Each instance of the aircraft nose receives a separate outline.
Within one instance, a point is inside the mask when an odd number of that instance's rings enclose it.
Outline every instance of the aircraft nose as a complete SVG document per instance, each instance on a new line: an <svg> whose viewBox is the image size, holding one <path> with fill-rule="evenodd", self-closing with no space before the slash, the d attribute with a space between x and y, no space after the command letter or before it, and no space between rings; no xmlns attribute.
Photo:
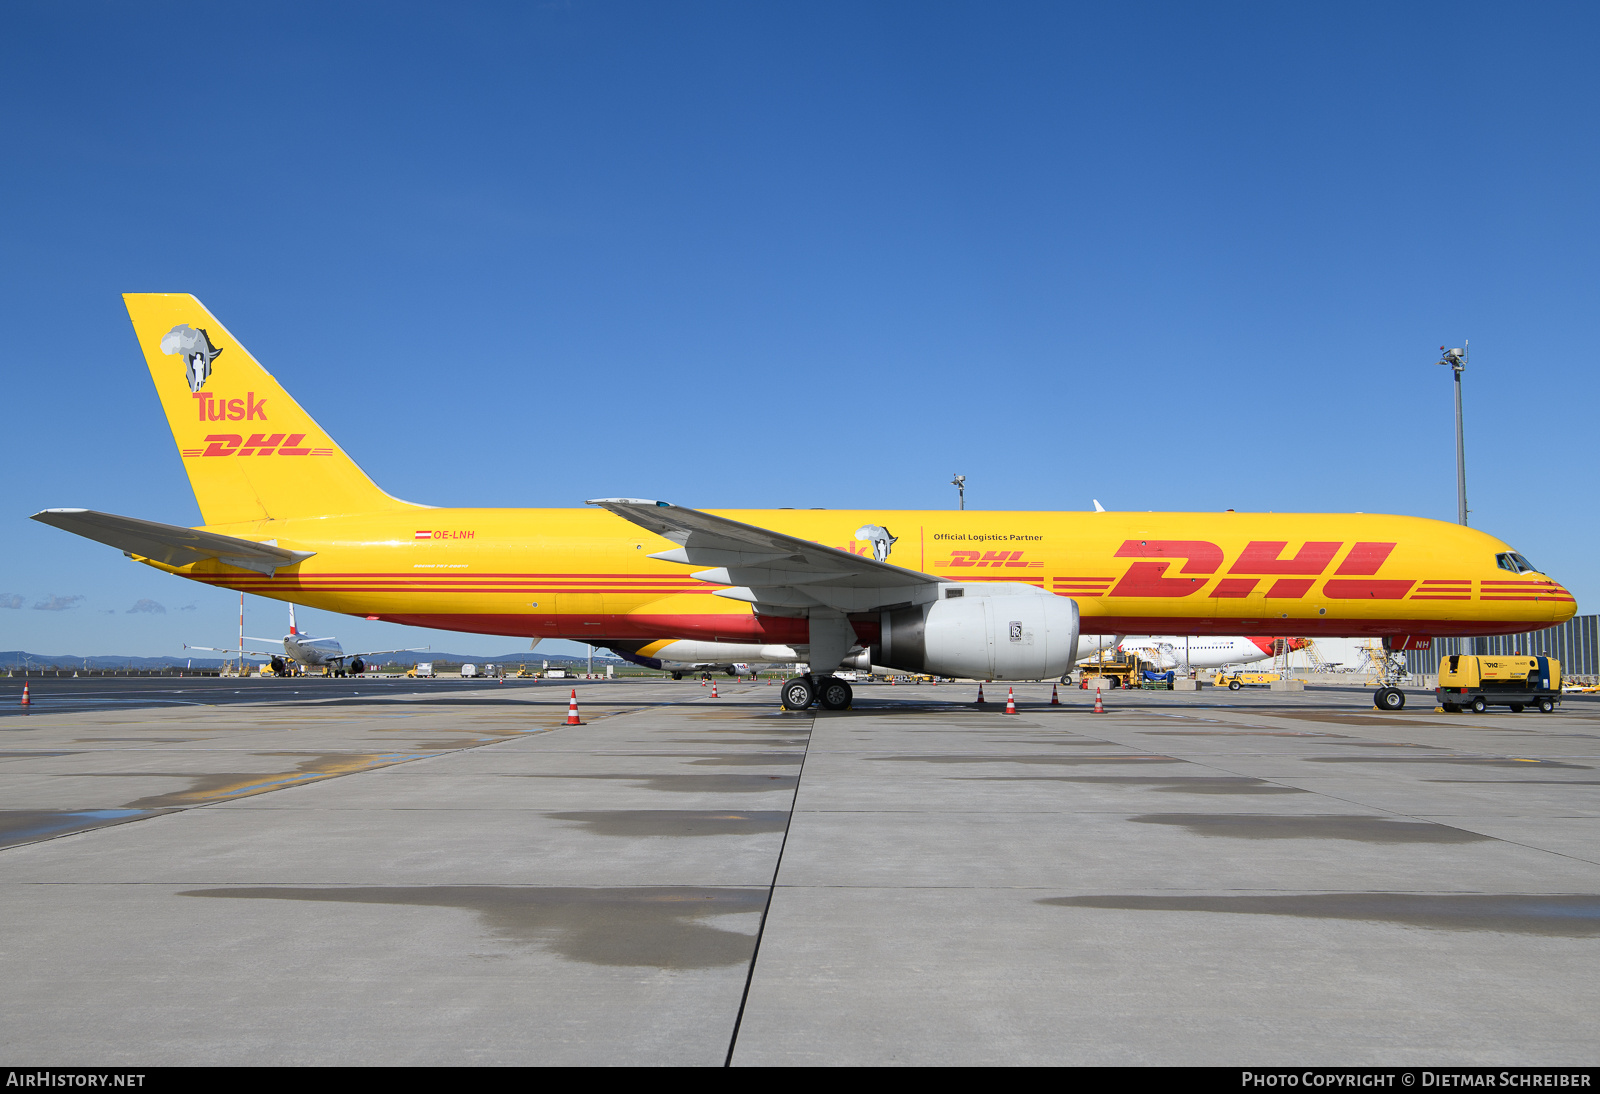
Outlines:
<svg viewBox="0 0 1600 1094"><path fill-rule="evenodd" d="M1555 580L1547 575L1542 575L1546 588L1540 593L1541 597L1548 597L1552 602L1551 620L1556 623L1566 622L1576 615L1577 607L1575 598L1571 592Z"/></svg>

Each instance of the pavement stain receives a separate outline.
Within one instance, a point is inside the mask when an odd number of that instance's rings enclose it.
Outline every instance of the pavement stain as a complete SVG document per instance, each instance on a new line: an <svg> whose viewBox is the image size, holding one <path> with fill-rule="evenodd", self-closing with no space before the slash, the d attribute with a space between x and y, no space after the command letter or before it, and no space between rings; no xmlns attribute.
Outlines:
<svg viewBox="0 0 1600 1094"><path fill-rule="evenodd" d="M576 822L593 834L625 838L748 835L783 832L790 817L788 811L731 811L725 810L607 810L552 812L544 815L554 819Z"/></svg>
<svg viewBox="0 0 1600 1094"><path fill-rule="evenodd" d="M695 759L685 759L689 754L643 754L637 753L623 754L638 757L649 755L655 758L684 758L687 764L693 766L796 766L804 760L804 753L800 751L788 752L699 754Z"/></svg>
<svg viewBox="0 0 1600 1094"><path fill-rule="evenodd" d="M1060 766L1117 764L1185 763L1190 762L1172 757L1140 754L1097 756L1070 755L976 754L927 754L923 755L900 755L868 757L868 762L915 762L939 764L962 764L997 763Z"/></svg>
<svg viewBox="0 0 1600 1094"><path fill-rule="evenodd" d="M807 743L807 739L761 737L756 739L722 739L710 741L698 738L673 738L663 739L662 743L699 745L703 747L708 746L722 746L746 744L753 745L762 745L772 748L791 748L803 750Z"/></svg>
<svg viewBox="0 0 1600 1094"><path fill-rule="evenodd" d="M265 756L305 756L293 771L281 772L225 773L147 772L125 773L130 777L166 777L188 779L190 785L184 790L148 796L127 804L129 809L159 809L198 805L253 796L288 787L392 765L415 757L407 755L364 753L305 754L301 753L264 753Z"/></svg>
<svg viewBox="0 0 1600 1094"><path fill-rule="evenodd" d="M1359 815L1307 815L1173 813L1133 816L1128 819L1135 823L1180 826L1197 835L1246 839L1332 839L1377 844L1456 844L1489 841L1492 837L1432 822Z"/></svg>
<svg viewBox="0 0 1600 1094"><path fill-rule="evenodd" d="M1592 766L1558 761L1491 757L1451 756L1396 756L1353 756L1307 757L1304 762L1321 763L1377 763L1400 764L1452 764L1485 767L1502 767L1525 769L1528 764L1536 764L1543 767L1583 770L1593 770Z"/></svg>
<svg viewBox="0 0 1600 1094"><path fill-rule="evenodd" d="M411 742L410 747L425 751L454 751L496 743L511 738L514 734L504 734L493 738L469 737L451 740L419 741ZM526 735L521 731L517 731L514 736Z"/></svg>
<svg viewBox="0 0 1600 1094"><path fill-rule="evenodd" d="M1420 722L1420 718L1433 716L1432 707L1419 711L1416 715L1401 718L1353 713L1276 711L1271 716L1277 718L1312 721L1360 727L1377 726L1401 726L1416 729L1432 724Z"/></svg>
<svg viewBox="0 0 1600 1094"><path fill-rule="evenodd" d="M636 788L675 793L738 793L792 791L797 785L798 775L721 774L620 774L508 774L500 777L515 778L603 780L628 782Z"/></svg>
<svg viewBox="0 0 1600 1094"><path fill-rule="evenodd" d="M1487 785L1496 786L1546 785L1565 786L1600 786L1600 780L1562 779L1432 779L1422 780L1430 783Z"/></svg>
<svg viewBox="0 0 1600 1094"><path fill-rule="evenodd" d="M1435 751L1442 750L1440 746L1431 746L1419 743L1405 742L1369 741L1351 739L1336 742L1336 744L1346 747L1377 748L1404 748L1430 750Z"/></svg>
<svg viewBox="0 0 1600 1094"><path fill-rule="evenodd" d="M1236 795L1268 795L1309 793L1298 788L1273 784L1264 780L1244 777L1072 776L965 776L960 781L1058 782L1137 787L1145 787L1160 792L1190 794Z"/></svg>
<svg viewBox="0 0 1600 1094"><path fill-rule="evenodd" d="M1011 744L1031 746L1067 746L1104 748L1114 747L1113 743L1103 739L1084 737L1069 739L1056 739L1042 735L1033 739L996 739L991 743L998 744Z"/></svg>
<svg viewBox="0 0 1600 1094"><path fill-rule="evenodd" d="M1044 898L1037 903L1050 906L1139 911L1203 912L1279 916L1385 923L1447 931L1482 931L1573 938L1600 938L1600 894L1419 894L1360 892L1344 893L1256 896L1164 896L1108 895Z"/></svg>
<svg viewBox="0 0 1600 1094"><path fill-rule="evenodd" d="M766 889L693 887L595 888L443 885L439 886L302 888L294 887L221 888L184 891L178 895L231 899L304 901L453 908L476 912L487 931L512 943L540 945L569 960L600 966L642 966L670 970L704 969L737 965L751 960L756 934L726 930L701 921L709 918L737 914L759 915L768 898Z"/></svg>
<svg viewBox="0 0 1600 1094"><path fill-rule="evenodd" d="M1208 737L1265 737L1288 738L1343 738L1348 735L1340 734L1285 730L1146 730L1145 734L1155 736Z"/></svg>
<svg viewBox="0 0 1600 1094"><path fill-rule="evenodd" d="M100 809L96 810L0 810L0 848L22 845L76 832L82 832L145 818L165 811L150 809Z"/></svg>

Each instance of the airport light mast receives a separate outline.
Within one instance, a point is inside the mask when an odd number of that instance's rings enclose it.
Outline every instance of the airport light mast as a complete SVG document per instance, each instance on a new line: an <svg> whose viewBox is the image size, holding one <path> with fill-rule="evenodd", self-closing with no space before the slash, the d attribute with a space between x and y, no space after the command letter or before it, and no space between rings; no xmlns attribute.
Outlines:
<svg viewBox="0 0 1600 1094"><path fill-rule="evenodd" d="M1467 362L1469 342L1465 341L1462 348L1447 349L1441 345L1442 358L1436 364L1452 367L1454 377L1455 418L1456 426L1456 450L1458 505L1458 523L1463 526L1468 525L1468 511L1466 497L1464 460L1464 438L1462 408L1462 374Z"/></svg>
<svg viewBox="0 0 1600 1094"><path fill-rule="evenodd" d="M960 474L954 474L951 484L957 486L958 490L958 508L964 511L964 490L965 476Z"/></svg>

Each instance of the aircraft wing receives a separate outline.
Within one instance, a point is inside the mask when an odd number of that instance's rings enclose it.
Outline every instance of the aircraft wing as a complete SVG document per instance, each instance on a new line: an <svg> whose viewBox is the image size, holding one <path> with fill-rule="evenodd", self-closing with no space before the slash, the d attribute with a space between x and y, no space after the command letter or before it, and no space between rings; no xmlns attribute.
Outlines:
<svg viewBox="0 0 1600 1094"><path fill-rule="evenodd" d="M273 576L276 569L294 565L316 553L279 548L275 541L259 542L188 528L84 509L60 508L45 510L33 515L32 519L117 548L130 556L137 555L177 567L212 558L229 565Z"/></svg>
<svg viewBox="0 0 1600 1094"><path fill-rule="evenodd" d="M282 656L281 652L273 653L263 651L243 650L231 648L219 648L192 646L185 644L182 648L197 650L266 657Z"/></svg>
<svg viewBox="0 0 1600 1094"><path fill-rule="evenodd" d="M327 656L323 659L330 661L340 661L358 658L362 658L386 654L404 652L425 652L432 647L396 649L355 653L345 653L335 656Z"/></svg>
<svg viewBox="0 0 1600 1094"><path fill-rule="evenodd" d="M943 579L741 522L653 500L617 498L588 501L680 546L649 557L704 568L691 575L699 580L729 587L715 590L715 594L766 608L831 608L841 612L862 612L932 601Z"/></svg>

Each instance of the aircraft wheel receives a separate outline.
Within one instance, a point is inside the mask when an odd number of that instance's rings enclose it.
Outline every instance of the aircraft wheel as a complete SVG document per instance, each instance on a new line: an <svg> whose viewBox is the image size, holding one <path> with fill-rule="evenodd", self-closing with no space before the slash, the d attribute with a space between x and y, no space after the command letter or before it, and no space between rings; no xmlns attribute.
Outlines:
<svg viewBox="0 0 1600 1094"><path fill-rule="evenodd" d="M1378 689L1374 698L1374 705L1383 710L1398 710L1403 709L1405 702L1405 695L1400 689L1386 686Z"/></svg>
<svg viewBox="0 0 1600 1094"><path fill-rule="evenodd" d="M833 710L844 710L850 707L853 697L853 691L849 685L835 678L829 677L822 682L820 689L820 700L824 709Z"/></svg>
<svg viewBox="0 0 1600 1094"><path fill-rule="evenodd" d="M671 678L677 682L683 678L683 674L680 672L671 672Z"/></svg>
<svg viewBox="0 0 1600 1094"><path fill-rule="evenodd" d="M1512 713L1522 713L1525 708L1524 704L1518 703L1509 704L1509 708Z"/></svg>
<svg viewBox="0 0 1600 1094"><path fill-rule="evenodd" d="M1487 711L1488 705L1483 696L1475 696L1470 704L1470 708L1474 714L1482 714Z"/></svg>
<svg viewBox="0 0 1600 1094"><path fill-rule="evenodd" d="M816 699L816 692L810 681L804 677L796 677L785 682L781 695L782 706L787 710L796 711L808 709Z"/></svg>
<svg viewBox="0 0 1600 1094"><path fill-rule="evenodd" d="M1461 709L1460 705L1455 703L1442 703L1441 705L1443 710L1448 713L1458 713Z"/></svg>
<svg viewBox="0 0 1600 1094"><path fill-rule="evenodd" d="M1537 703L1538 708L1541 713L1550 713L1554 711L1555 705L1553 699L1546 697L1541 697Z"/></svg>
<svg viewBox="0 0 1600 1094"><path fill-rule="evenodd" d="M1228 686L1230 691L1236 691L1241 690L1242 684L1237 681L1231 681Z"/></svg>

